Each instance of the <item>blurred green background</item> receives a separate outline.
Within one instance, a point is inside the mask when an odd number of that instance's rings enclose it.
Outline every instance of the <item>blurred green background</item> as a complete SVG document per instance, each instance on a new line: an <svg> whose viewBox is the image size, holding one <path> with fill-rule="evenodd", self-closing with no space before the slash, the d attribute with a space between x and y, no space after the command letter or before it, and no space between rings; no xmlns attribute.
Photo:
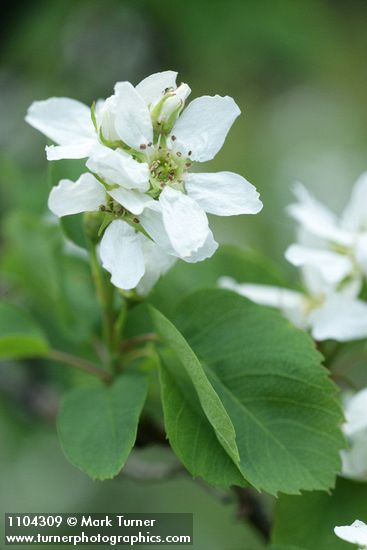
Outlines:
<svg viewBox="0 0 367 550"><path fill-rule="evenodd" d="M116 80L130 80L133 84L155 71L173 69L193 88L192 97L207 94L232 95L242 110L220 154L204 169L237 171L255 184L262 196L264 208L259 216L212 220L219 241L258 249L281 263L284 249L293 240L294 229L283 210L290 201L292 183L299 179L336 210L341 209L357 176L367 167L367 32L367 3L363 0L267 0L184 0L130 0L16 0L4 4L3 31L0 41L0 184L2 297L25 306L47 329L55 343L81 348L98 317L87 268L78 255L64 255L61 234L46 211L49 177L44 151L45 138L24 123L24 115L31 101L56 96L72 97L89 104L96 99L110 95ZM195 511L195 550L240 550L260 548L263 543L253 531L236 520L234 502L225 504L184 476L159 483L137 482L122 477L116 482L94 483L67 463L57 443L53 418L61 386L69 383L70 374L53 370L37 361L2 364L0 372L0 494L2 511Z"/></svg>

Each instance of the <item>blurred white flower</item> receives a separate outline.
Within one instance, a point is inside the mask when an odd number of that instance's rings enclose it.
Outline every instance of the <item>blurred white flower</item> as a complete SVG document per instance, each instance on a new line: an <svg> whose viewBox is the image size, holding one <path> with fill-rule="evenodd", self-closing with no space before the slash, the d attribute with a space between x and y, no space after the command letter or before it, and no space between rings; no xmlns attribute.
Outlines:
<svg viewBox="0 0 367 550"><path fill-rule="evenodd" d="M212 159L222 146L229 130L240 111L231 97L205 96L195 99L183 110L190 88L185 84L176 87L177 72L167 71L151 75L135 87L128 82L117 82L113 95L90 110L83 104L67 98L55 98L32 103L25 120L59 145L46 148L49 161L64 158L87 158L86 166L92 174L83 174L76 183L64 179L52 190L48 206L58 216L98 210L105 212L108 223L120 221L127 226L123 232L121 224L105 232L101 244L101 256L104 267L111 273L113 282L122 288L131 288L141 280L144 274L141 247L142 238L150 238L166 255L192 262L201 261L211 256L218 246L209 227L207 213L225 216L258 213L263 207L255 187L240 176L231 172L205 173L188 173L193 161L202 162ZM112 247L121 261L111 261L111 256L106 257ZM112 243L114 238L120 238L124 235L125 240L130 237L129 246L120 240ZM104 242L108 235L108 247Z"/></svg>
<svg viewBox="0 0 367 550"><path fill-rule="evenodd" d="M349 444L349 448L341 452L342 462L342 474L347 477L359 480L367 480L367 387L351 396L346 396L345 400L344 409L345 417L346 421L343 426L343 431Z"/></svg>
<svg viewBox="0 0 367 550"><path fill-rule="evenodd" d="M346 284L338 291L333 287L327 284L316 269L308 268L303 270L304 285L306 289L305 293L275 286L243 283L239 283L228 277L221 277L218 282L219 286L232 290L259 304L277 308L296 326L303 329L310 329L313 337L316 341L331 339L339 341L348 341L362 338L367 336L367 304L357 299L360 288L358 282L353 281Z"/></svg>
<svg viewBox="0 0 367 550"><path fill-rule="evenodd" d="M363 522L359 520L355 520L351 525L345 526L338 526L334 528L334 531L337 536L343 540L351 543L359 545L359 550L363 550L367 548L367 525Z"/></svg>
<svg viewBox="0 0 367 550"><path fill-rule="evenodd" d="M286 252L287 259L295 266L314 266L321 270L324 277L329 283L336 284L349 276L356 277L367 275L367 172L360 176L354 186L351 197L340 218L318 201L299 183L295 188L295 193L298 201L288 207L288 213L300 224L299 243L291 245Z"/></svg>

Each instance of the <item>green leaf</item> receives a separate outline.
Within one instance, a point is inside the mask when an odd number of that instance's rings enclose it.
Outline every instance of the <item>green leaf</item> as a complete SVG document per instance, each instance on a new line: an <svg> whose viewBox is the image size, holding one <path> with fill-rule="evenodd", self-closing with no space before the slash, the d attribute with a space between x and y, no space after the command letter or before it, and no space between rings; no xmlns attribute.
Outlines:
<svg viewBox="0 0 367 550"><path fill-rule="evenodd" d="M134 373L125 373L116 380L113 385L108 386L101 384L73 389L65 397L61 405L58 418L58 430L61 444L65 454L72 464L79 468L94 479L110 479L117 475L124 465L135 442L139 417L146 397L147 389L147 381L145 376Z"/></svg>
<svg viewBox="0 0 367 550"><path fill-rule="evenodd" d="M24 358L47 355L49 348L48 343L42 332L25 311L13 305L0 301L0 359Z"/></svg>
<svg viewBox="0 0 367 550"><path fill-rule="evenodd" d="M236 441L236 436L233 425L220 399L210 383L199 360L184 338L172 323L161 313L151 306L150 310L156 330L166 344L173 350L185 369L195 389L202 408L206 416L214 429L218 439L231 458L237 463L239 462L239 456Z"/></svg>
<svg viewBox="0 0 367 550"><path fill-rule="evenodd" d="M87 249L88 247L84 231L83 214L73 215L65 216L60 219L60 224L63 231L66 237L75 244L83 249Z"/></svg>
<svg viewBox="0 0 367 550"><path fill-rule="evenodd" d="M240 282L263 284L269 284L279 286L289 286L281 270L264 256L250 249L245 250L232 246L222 245L214 256L204 262L192 264L184 262L177 262L173 268L163 277L155 287L149 300L165 314L171 313L178 302L184 296L196 290L212 287L217 287L218 279L222 276L229 276Z"/></svg>
<svg viewBox="0 0 367 550"><path fill-rule="evenodd" d="M246 482L236 466L219 442L214 430L203 411L196 395L192 390L192 385L183 375L185 371L178 372L176 366L178 360L167 352L161 352L160 379L166 431L172 448L181 461L194 477L202 477L211 484L224 487L235 485L245 486Z"/></svg>
<svg viewBox="0 0 367 550"><path fill-rule="evenodd" d="M350 550L354 547L337 537L334 533L334 527L340 525L348 525L357 519L367 521L367 484L339 478L334 491L330 494L318 492L308 493L301 496L281 496L276 505L275 512L275 522L273 532L273 542L277 544L293 544L309 550Z"/></svg>
<svg viewBox="0 0 367 550"><path fill-rule="evenodd" d="M174 317L175 323L200 360L206 367L206 373L227 411L235 428L237 444L241 458L240 469L244 477L256 488L274 494L279 491L296 495L301 490L324 490L333 486L336 474L340 469L339 449L345 444L340 429L342 414L338 400L336 386L329 380L326 369L321 366L322 356L317 352L311 339L307 334L295 328L277 312L255 304L231 292L223 290L208 290L195 293L182 302Z"/></svg>

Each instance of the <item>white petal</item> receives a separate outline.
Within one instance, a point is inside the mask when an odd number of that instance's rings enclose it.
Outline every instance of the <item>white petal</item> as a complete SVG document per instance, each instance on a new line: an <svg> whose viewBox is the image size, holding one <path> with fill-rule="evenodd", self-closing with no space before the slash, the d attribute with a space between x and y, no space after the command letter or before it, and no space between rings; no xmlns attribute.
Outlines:
<svg viewBox="0 0 367 550"><path fill-rule="evenodd" d="M28 110L26 117L26 121L35 128L59 145L71 145L85 142L91 140L97 141L96 133L91 118L90 109L85 105L78 101L67 98L52 98L42 101L37 101L32 104ZM79 158L77 157L67 157L70 158Z"/></svg>
<svg viewBox="0 0 367 550"><path fill-rule="evenodd" d="M338 221L335 215L321 203L314 198L306 189L302 184L298 183L294 188L294 192L299 201L291 205L287 208L287 212L305 228L309 232L316 236L326 240L348 246L353 242L353 238L349 232L339 229L338 225Z"/></svg>
<svg viewBox="0 0 367 550"><path fill-rule="evenodd" d="M152 198L147 195L135 190L129 190L122 187L118 187L108 191L109 195L125 208L133 214L138 215L142 213L145 207L149 205L153 200Z"/></svg>
<svg viewBox="0 0 367 550"><path fill-rule="evenodd" d="M367 275L367 231L357 237L357 239L355 247L355 252L356 258L359 264L365 275Z"/></svg>
<svg viewBox="0 0 367 550"><path fill-rule="evenodd" d="M203 96L192 101L184 111L180 117L176 122L170 136L175 136L176 140L172 142L172 146L176 151L180 151L183 155L188 156L189 151L192 151L191 158L195 161L203 162L211 159L215 156L222 146L229 130L235 119L240 115L240 110L232 98L227 96L223 97L217 95L215 96Z"/></svg>
<svg viewBox="0 0 367 550"><path fill-rule="evenodd" d="M275 287L270 285L263 285L244 283L238 283L233 279L229 277L221 277L218 282L219 286L233 291L249 299L258 304L276 308L282 311L285 316L297 326L303 328L307 325L306 316L306 312L307 302L305 296L299 292L279 287Z"/></svg>
<svg viewBox="0 0 367 550"><path fill-rule="evenodd" d="M347 400L345 407L345 417L346 421L343 427L344 433L348 436L352 436L361 430L367 429L367 388L364 388L355 394ZM367 462L366 467L367 469Z"/></svg>
<svg viewBox="0 0 367 550"><path fill-rule="evenodd" d="M106 192L104 187L92 174L85 173L75 182L65 179L61 180L58 185L51 190L48 201L48 207L56 216L60 217L84 212L97 211L101 205L106 203Z"/></svg>
<svg viewBox="0 0 367 550"><path fill-rule="evenodd" d="M259 199L259 195L255 187L241 176L231 172L220 172L216 173L197 173L189 174L185 179L185 187L188 194L194 200L208 213L224 216L243 214L257 214L262 208L262 203Z"/></svg>
<svg viewBox="0 0 367 550"><path fill-rule="evenodd" d="M127 189L137 189L144 191L149 190L149 169L147 163L140 163L136 161L127 153L119 149L115 150L109 148L102 145L96 145L93 149L86 165L91 171L97 174L110 184L117 184Z"/></svg>
<svg viewBox="0 0 367 550"><path fill-rule="evenodd" d="M142 226L154 241L168 254L175 255L175 252L169 239L163 220L162 208L158 201L155 200L147 206L139 217L140 222Z"/></svg>
<svg viewBox="0 0 367 550"><path fill-rule="evenodd" d="M140 145L145 145L153 141L153 129L149 111L147 105L132 85L128 82L116 83L115 92L118 103L116 110L116 116L114 124L117 133L120 139L135 150L139 150Z"/></svg>
<svg viewBox="0 0 367 550"><path fill-rule="evenodd" d="M142 235L141 236L141 240L143 249L145 265L145 272L136 289L139 294L144 296L148 294L161 276L169 270L175 262L176 258L167 254L151 240Z"/></svg>
<svg viewBox="0 0 367 550"><path fill-rule="evenodd" d="M351 231L367 231L367 212L366 208L367 202L367 172L364 172L358 179L353 188L351 198L344 211L342 217L342 227Z"/></svg>
<svg viewBox="0 0 367 550"><path fill-rule="evenodd" d="M173 248L178 256L184 259L200 249L204 245L209 233L208 219L204 211L199 205L189 197L183 193L166 186L158 199L162 209L163 222L170 241Z"/></svg>
<svg viewBox="0 0 367 550"><path fill-rule="evenodd" d="M185 257L184 260L189 263L196 263L204 260L211 257L216 251L218 247L218 243L216 242L214 238L211 230L209 230L208 235L203 245L196 251L191 253L190 256Z"/></svg>
<svg viewBox="0 0 367 550"><path fill-rule="evenodd" d="M182 83L172 94L170 97L166 98L164 102L158 118L159 121L167 120L178 110L182 109L187 98L190 95L191 91L190 87L186 84Z"/></svg>
<svg viewBox="0 0 367 550"><path fill-rule="evenodd" d="M338 526L334 528L334 531L337 536L342 539L353 544L357 544L363 546L367 546L367 525L361 521L355 520L352 525L348 526Z"/></svg>
<svg viewBox="0 0 367 550"><path fill-rule="evenodd" d="M330 283L335 284L341 281L353 271L354 267L350 258L332 251L315 249L297 244L293 244L286 250L285 255L286 259L293 265L298 267L309 266L318 269L326 281Z"/></svg>
<svg viewBox="0 0 367 550"><path fill-rule="evenodd" d="M49 161L64 159L80 159L88 157L96 142L91 140L88 141L80 142L73 145L60 145L56 146L52 145L50 146L46 146L46 156Z"/></svg>
<svg viewBox="0 0 367 550"><path fill-rule="evenodd" d="M350 446L348 450L341 450L342 468L342 476L362 481L367 481L367 430L357 433L349 442Z"/></svg>
<svg viewBox="0 0 367 550"><path fill-rule="evenodd" d="M111 281L116 287L127 290L135 288L144 274L145 269L144 264L144 257L139 234L130 226L125 222L121 220L114 220L107 228L102 238L100 248L100 255L103 267L111 274Z"/></svg>
<svg viewBox="0 0 367 550"><path fill-rule="evenodd" d="M148 105L155 102L163 96L164 92L167 88L176 88L176 84L177 72L169 70L167 71L155 73L142 80L136 87L136 90L146 103Z"/></svg>
<svg viewBox="0 0 367 550"><path fill-rule="evenodd" d="M316 341L331 339L343 342L359 339L367 336L367 304L359 300L353 300L340 295L336 294L328 297L324 304L319 308L313 310L310 315L310 321L312 325L312 334Z"/></svg>

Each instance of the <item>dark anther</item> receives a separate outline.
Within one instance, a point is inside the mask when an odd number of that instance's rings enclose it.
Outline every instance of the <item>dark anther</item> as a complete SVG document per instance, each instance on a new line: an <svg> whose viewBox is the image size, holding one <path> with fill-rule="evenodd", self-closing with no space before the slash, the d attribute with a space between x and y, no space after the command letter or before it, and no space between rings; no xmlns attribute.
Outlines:
<svg viewBox="0 0 367 550"><path fill-rule="evenodd" d="M188 152L188 156L191 156L192 152L191 150Z"/></svg>
<svg viewBox="0 0 367 550"><path fill-rule="evenodd" d="M176 140L176 136L172 135L171 138L172 141L175 141Z"/></svg>
<svg viewBox="0 0 367 550"><path fill-rule="evenodd" d="M183 154L179 151L177 151L176 155L179 157L183 156L181 155Z"/></svg>
<svg viewBox="0 0 367 550"><path fill-rule="evenodd" d="M150 142L146 145L149 147L153 146L152 145L152 142Z"/></svg>
<svg viewBox="0 0 367 550"><path fill-rule="evenodd" d="M145 150L147 146L146 144L141 144L140 147L141 150Z"/></svg>
<svg viewBox="0 0 367 550"><path fill-rule="evenodd" d="M135 223L139 223L139 219L135 217L134 219L133 217L133 222Z"/></svg>

